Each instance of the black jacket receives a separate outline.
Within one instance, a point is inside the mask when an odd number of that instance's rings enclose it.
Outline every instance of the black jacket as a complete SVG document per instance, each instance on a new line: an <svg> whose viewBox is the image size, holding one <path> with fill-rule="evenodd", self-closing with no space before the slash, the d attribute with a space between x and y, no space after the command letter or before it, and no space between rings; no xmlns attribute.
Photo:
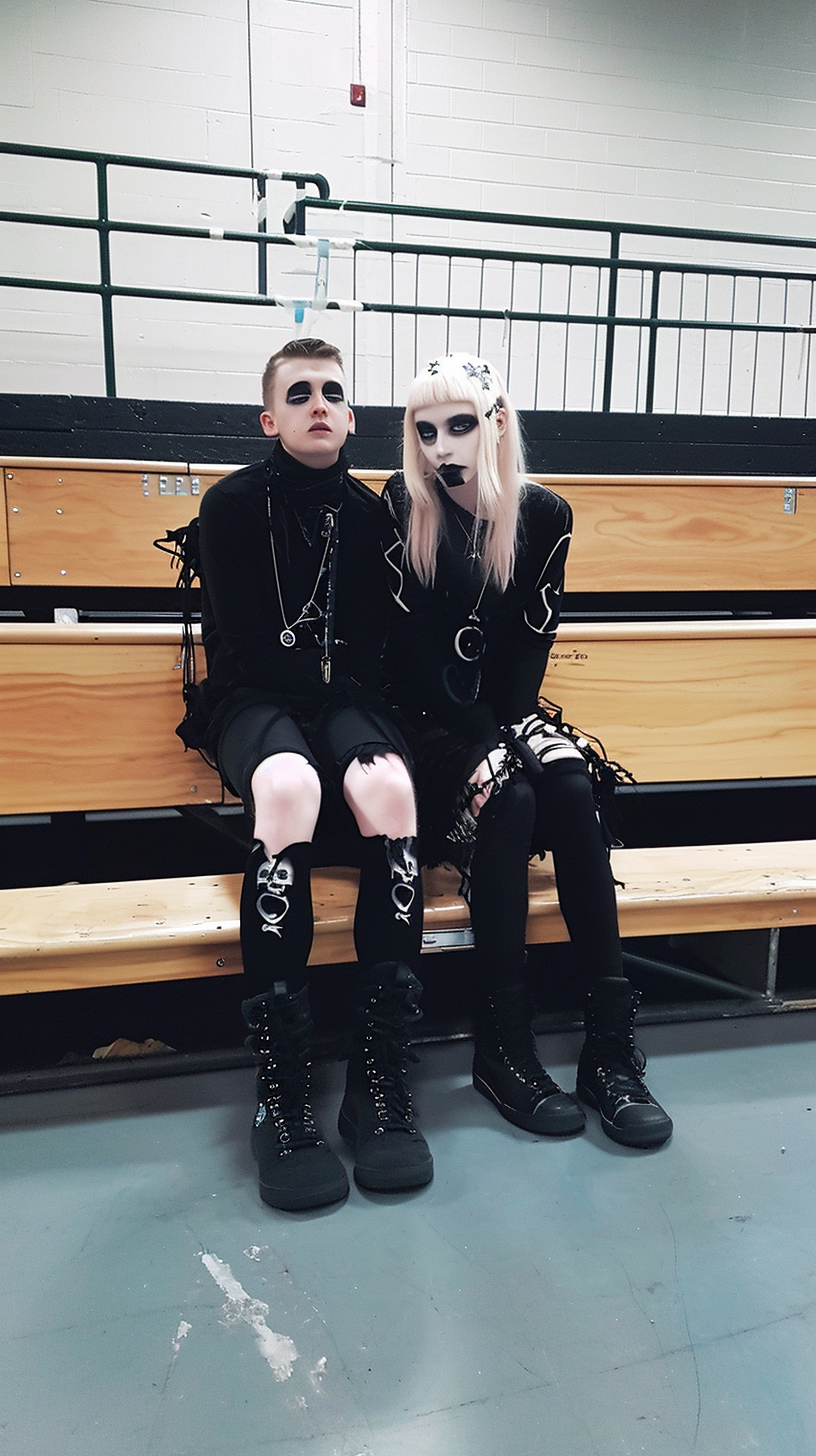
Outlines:
<svg viewBox="0 0 816 1456"><path fill-rule="evenodd" d="M383 494L383 549L395 606L386 651L386 675L394 698L409 714L422 710L459 739L488 750L498 744L500 726L508 726L534 711L560 615L565 565L571 536L572 514L569 504L545 488L527 481L521 495L516 562L512 579L504 593L491 584L485 588L477 614L485 645L480 662L464 662L455 649L456 636L474 612L482 589L480 566L467 558L467 536L472 519L440 489L444 523L433 586L423 586L408 563L405 548L409 498L400 474L389 479Z"/></svg>
<svg viewBox="0 0 816 1456"><path fill-rule="evenodd" d="M209 742L213 743L236 711L250 703L270 702L303 717L314 717L324 705L366 701L379 690L382 648L389 601L379 537L379 502L375 493L348 474L342 454L337 467L316 471L299 465L277 444L271 458L235 472L209 488L201 503L202 631L208 667L207 708L210 715ZM327 541L322 533L326 507L339 508L335 611L330 682L326 683L321 672L323 619L296 627L296 647L283 646L280 632L294 622L313 591L320 609L326 611L326 573L317 581Z"/></svg>

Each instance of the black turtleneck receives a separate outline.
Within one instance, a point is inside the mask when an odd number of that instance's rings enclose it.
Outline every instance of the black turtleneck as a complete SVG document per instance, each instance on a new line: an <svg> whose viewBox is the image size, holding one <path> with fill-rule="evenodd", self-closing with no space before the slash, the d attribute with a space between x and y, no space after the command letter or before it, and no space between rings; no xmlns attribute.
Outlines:
<svg viewBox="0 0 816 1456"><path fill-rule="evenodd" d="M388 601L379 547L377 495L348 475L343 453L335 465L315 471L295 461L277 441L270 459L237 471L211 487L202 499L200 517L202 576L202 629L208 664L207 702L212 711L209 741L213 745L235 711L252 702L270 702L305 718L313 715L324 703L365 701L378 692L381 656ZM328 573L317 579L326 548L327 507L339 515L331 681L326 684L321 673ZM315 621L293 625L312 595L320 614ZM283 646L280 633L291 627L297 646Z"/></svg>

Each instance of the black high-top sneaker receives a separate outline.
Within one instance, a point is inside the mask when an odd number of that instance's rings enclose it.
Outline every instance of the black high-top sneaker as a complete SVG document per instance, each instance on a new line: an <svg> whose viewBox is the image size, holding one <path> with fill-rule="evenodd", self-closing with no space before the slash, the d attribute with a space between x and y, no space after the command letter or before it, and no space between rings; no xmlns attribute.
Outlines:
<svg viewBox="0 0 816 1456"><path fill-rule="evenodd" d="M626 1146L646 1149L659 1146L667 1141L673 1130L671 1118L652 1096L643 1078L647 1059L634 1043L634 1019L641 996L626 978L600 978L592 987L588 996L585 1020L586 1039L579 1058L576 1091L581 1101L599 1112L603 1130L610 1139Z"/></svg>
<svg viewBox="0 0 816 1456"><path fill-rule="evenodd" d="M375 983L361 992L348 1067L345 1091L337 1127L355 1154L354 1178L362 1188L383 1192L394 1192L420 1187L432 1181L434 1162L426 1141L414 1123L411 1099L405 1080L408 1060L419 1060L409 1049L410 1028L422 1017L419 1007L420 983L407 966L393 961L375 966L372 973Z"/></svg>
<svg viewBox="0 0 816 1456"><path fill-rule="evenodd" d="M586 1121L585 1115L572 1096L565 1093L548 1074L539 1061L532 1031L528 996L524 984L519 982L501 988L484 997L477 1019L473 1065L473 1085L481 1094L494 1103L501 1115L509 1122L529 1132L558 1136L572 1135L582 1131Z"/></svg>
<svg viewBox="0 0 816 1456"><path fill-rule="evenodd" d="M348 1196L349 1182L344 1166L320 1136L309 1101L311 1061L310 1049L313 1032L308 1000L308 988L293 995L272 991L243 1002L243 1016L252 1033L248 1041L258 1060L257 1087L258 1105L251 1133L251 1149L258 1165L260 1197L271 1206L286 1211L301 1211L337 1202Z"/></svg>

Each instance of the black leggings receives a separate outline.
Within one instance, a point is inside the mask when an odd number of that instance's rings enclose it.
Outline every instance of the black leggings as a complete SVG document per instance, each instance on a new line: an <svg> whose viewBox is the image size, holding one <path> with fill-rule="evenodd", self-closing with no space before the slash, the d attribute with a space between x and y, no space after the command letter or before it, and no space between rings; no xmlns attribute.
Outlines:
<svg viewBox="0 0 816 1456"><path fill-rule="evenodd" d="M583 769L537 774L535 787L520 773L493 794L478 817L477 838L470 871L470 909L476 947L477 977L483 991L517 980L523 972L527 906L527 867L532 842L545 843L552 852L560 907L568 929L580 975L589 983L601 976L621 976L622 964L614 881L595 807L589 777Z"/></svg>

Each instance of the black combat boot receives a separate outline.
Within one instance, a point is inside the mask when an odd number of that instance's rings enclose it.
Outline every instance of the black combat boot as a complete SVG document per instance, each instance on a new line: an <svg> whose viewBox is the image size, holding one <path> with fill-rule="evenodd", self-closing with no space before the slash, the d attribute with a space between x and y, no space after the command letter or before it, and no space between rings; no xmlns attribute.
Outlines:
<svg viewBox="0 0 816 1456"><path fill-rule="evenodd" d="M673 1130L672 1120L650 1093L643 1078L647 1059L634 1043L634 1019L641 996L625 977L605 977L593 984L588 997L585 1020L586 1039L578 1061L577 1094L581 1101L599 1112L603 1131L613 1140L626 1146L641 1148L657 1147L667 1141Z"/></svg>
<svg viewBox="0 0 816 1456"><path fill-rule="evenodd" d="M583 1130L586 1120L584 1112L570 1095L563 1092L540 1064L531 1027L529 1003L525 985L520 981L495 990L483 999L476 1026L473 1068L473 1084L477 1091L494 1103L503 1117L514 1125L534 1133L559 1136L575 1134Z"/></svg>
<svg viewBox="0 0 816 1456"><path fill-rule="evenodd" d="M347 1197L350 1183L342 1163L320 1137L310 1105L310 1048L313 1031L306 987L295 995L272 991L243 1002L242 1011L252 1034L247 1040L258 1061L257 1085L258 1105L251 1133L251 1148L259 1169L260 1197L272 1207L289 1211L301 1211L334 1203Z"/></svg>
<svg viewBox="0 0 816 1456"><path fill-rule="evenodd" d="M429 1183L433 1176L433 1160L426 1141L414 1124L410 1095L405 1080L408 1059L418 1060L409 1050L410 1030L422 1015L419 1009L420 983L406 965L391 961L373 967L373 984L361 991L347 1073L346 1088L338 1120L339 1131L355 1154L354 1178L361 1187L383 1193L419 1187Z"/></svg>

